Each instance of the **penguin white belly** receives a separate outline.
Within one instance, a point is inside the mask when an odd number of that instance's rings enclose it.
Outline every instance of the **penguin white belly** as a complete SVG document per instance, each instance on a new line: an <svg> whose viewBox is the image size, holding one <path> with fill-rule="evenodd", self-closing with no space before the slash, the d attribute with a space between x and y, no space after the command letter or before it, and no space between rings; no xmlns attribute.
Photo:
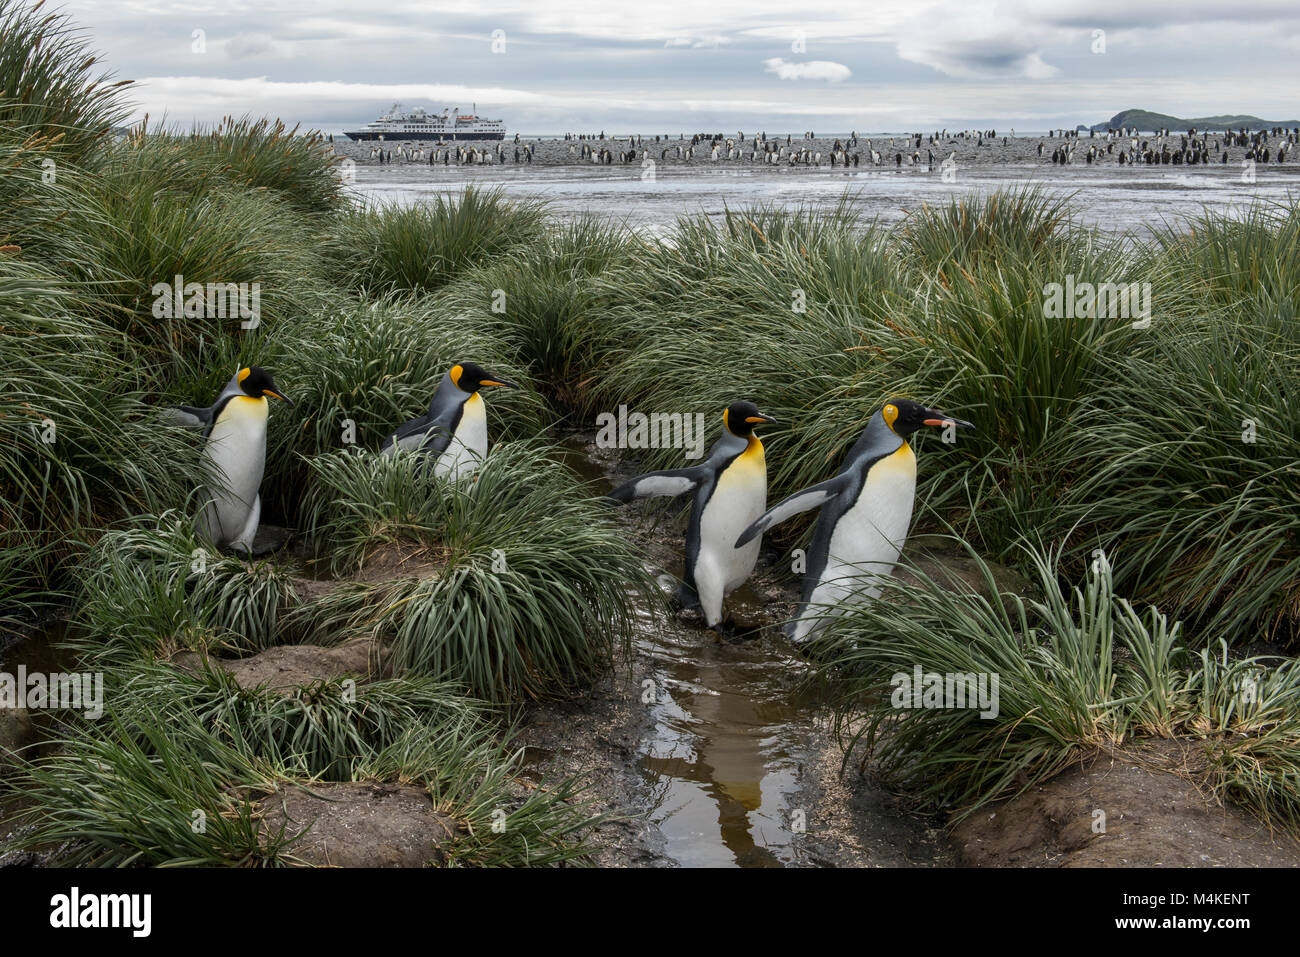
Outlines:
<svg viewBox="0 0 1300 957"><path fill-rule="evenodd" d="M266 398L236 396L228 401L215 422L202 454L214 482L208 489L208 503L203 512L207 533L217 545L237 544L249 549L256 524L249 530L250 518L255 510L261 513L258 493L264 472L268 406Z"/></svg>
<svg viewBox="0 0 1300 957"><path fill-rule="evenodd" d="M488 444L485 405L481 397L476 392L464 403L460 420L446 448L439 457L435 466L435 474L455 482L469 474L486 457Z"/></svg>
<svg viewBox="0 0 1300 957"><path fill-rule="evenodd" d="M859 604L877 597L880 591L878 579L890 575L907 536L915 495L916 459L909 445L905 444L896 452L873 465L855 503L840 517L830 538L826 565L810 597L805 617L798 622L792 636L797 641L805 640L821 626L821 617L840 613L852 604Z"/></svg>
<svg viewBox="0 0 1300 957"><path fill-rule="evenodd" d="M766 511L766 467L761 445L755 439L748 449L719 474L713 493L705 504L700 520L700 543L693 576L707 624L711 627L721 621L723 597L749 578L755 568L761 544L761 534L738 549L734 545L739 535Z"/></svg>

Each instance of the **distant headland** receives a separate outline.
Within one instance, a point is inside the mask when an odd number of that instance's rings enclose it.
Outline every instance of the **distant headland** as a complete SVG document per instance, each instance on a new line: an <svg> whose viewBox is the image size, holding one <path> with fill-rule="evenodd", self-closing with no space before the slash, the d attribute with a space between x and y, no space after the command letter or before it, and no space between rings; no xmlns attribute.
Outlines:
<svg viewBox="0 0 1300 957"><path fill-rule="evenodd" d="M1182 131L1191 128L1202 130L1234 130L1245 128L1252 130L1270 129L1280 127L1294 128L1300 125L1300 120L1270 121L1251 115L1221 115L1186 119L1160 113L1137 109L1129 109L1118 113L1108 121L1093 125L1090 129L1101 132L1110 129L1136 129L1140 132L1151 133L1161 130Z"/></svg>

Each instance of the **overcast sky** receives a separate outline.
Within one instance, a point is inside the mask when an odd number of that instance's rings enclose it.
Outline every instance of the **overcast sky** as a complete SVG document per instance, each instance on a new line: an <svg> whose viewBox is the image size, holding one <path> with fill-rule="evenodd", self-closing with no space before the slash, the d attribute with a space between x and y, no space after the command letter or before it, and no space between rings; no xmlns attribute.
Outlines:
<svg viewBox="0 0 1300 957"><path fill-rule="evenodd" d="M1067 0L1055 3L879 0L751 0L345 0L208 0L70 0L63 5L118 77L134 79L137 113L184 124L216 121L226 114L268 114L331 131L356 127L392 104L470 107L524 134L605 129L608 133L702 131L894 131L965 127L1032 130L1101 122L1124 108L1143 108L1184 117L1242 111L1280 122L1300 116L1300 3L1295 0Z"/></svg>

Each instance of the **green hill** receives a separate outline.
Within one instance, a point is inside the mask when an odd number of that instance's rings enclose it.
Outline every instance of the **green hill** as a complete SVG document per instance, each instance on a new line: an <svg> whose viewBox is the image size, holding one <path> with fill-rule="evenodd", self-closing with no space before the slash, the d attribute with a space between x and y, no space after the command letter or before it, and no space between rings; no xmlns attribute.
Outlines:
<svg viewBox="0 0 1300 957"><path fill-rule="evenodd" d="M1201 130L1248 129L1255 130L1282 126L1290 128L1300 126L1300 121L1295 119L1282 121L1264 120L1252 115L1224 115L1185 119L1165 114L1135 109L1130 109L1118 113L1108 121L1093 125L1091 129L1099 131L1110 129L1135 127L1141 132L1153 132L1160 129L1182 132L1192 127Z"/></svg>

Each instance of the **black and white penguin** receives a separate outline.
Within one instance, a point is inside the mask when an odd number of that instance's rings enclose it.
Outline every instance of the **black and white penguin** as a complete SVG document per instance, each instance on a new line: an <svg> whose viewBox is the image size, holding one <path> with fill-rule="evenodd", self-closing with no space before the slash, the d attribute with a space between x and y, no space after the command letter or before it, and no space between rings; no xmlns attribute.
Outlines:
<svg viewBox="0 0 1300 957"><path fill-rule="evenodd" d="M437 388L426 414L405 423L386 439L381 449L381 455L394 455L399 449L434 458L434 474L455 481L471 472L487 455L488 441L485 405L478 391L483 387L520 388L516 383L496 376L471 361L453 365Z"/></svg>
<svg viewBox="0 0 1300 957"><path fill-rule="evenodd" d="M775 422L750 401L737 401L723 411L723 432L702 464L688 468L652 472L637 477L615 489L609 497L619 503L652 496L678 496L694 489L695 493L686 536L683 584L678 596L684 606L700 605L708 628L721 631L723 598L750 577L757 562L760 541L756 539L738 547L735 538L762 514L766 506L767 475L763 444L753 430L756 425Z"/></svg>
<svg viewBox="0 0 1300 957"><path fill-rule="evenodd" d="M894 398L872 417L861 436L849 452L839 473L829 480L787 497L747 528L736 540L737 548L758 539L767 529L809 509L821 507L808 553L801 604L787 634L796 642L805 642L819 630L826 615L835 614L846 605L870 600L879 594L878 579L889 575L900 553L909 527L916 485L916 460L907 438L924 426L974 429L973 424L953 418L908 399Z"/></svg>
<svg viewBox="0 0 1300 957"><path fill-rule="evenodd" d="M167 420L172 424L203 430L207 438L201 458L212 483L205 490L206 499L199 517L199 527L215 545L250 554L260 519L260 489L265 467L267 426L269 409L268 396L294 404L282 394L269 373L257 366L249 366L239 370L225 386L212 406L205 408L178 406L168 410Z"/></svg>

